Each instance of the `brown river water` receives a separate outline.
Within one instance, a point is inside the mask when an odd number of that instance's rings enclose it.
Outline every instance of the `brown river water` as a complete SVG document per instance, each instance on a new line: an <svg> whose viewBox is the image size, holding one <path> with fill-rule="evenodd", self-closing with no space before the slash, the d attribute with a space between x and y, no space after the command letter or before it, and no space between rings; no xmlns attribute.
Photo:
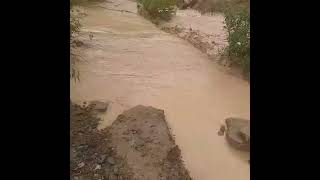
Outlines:
<svg viewBox="0 0 320 180"><path fill-rule="evenodd" d="M80 82L70 81L71 99L76 102L95 100L111 101L107 114L100 116L104 120L100 125L100 129L110 125L120 112L139 104L148 105L165 110L166 117L177 144L181 147L183 159L193 178L199 180L250 180L249 154L232 149L227 143L224 137L216 135L225 118L233 116L250 119L250 86L248 82L223 70L218 64L187 42L160 30L150 22L134 13L120 12L107 9L123 9L136 12L136 3L124 0L112 2L104 3L94 7L87 7L82 9L86 15L82 20L83 27L80 39L84 41L85 45L82 49L82 55L86 61L78 64L81 76ZM214 26L216 30L223 27L223 16L213 16L208 26ZM195 21L195 25L202 22L191 17L189 21ZM93 33L93 39L89 40L88 33ZM178 21L182 23L181 17Z"/></svg>

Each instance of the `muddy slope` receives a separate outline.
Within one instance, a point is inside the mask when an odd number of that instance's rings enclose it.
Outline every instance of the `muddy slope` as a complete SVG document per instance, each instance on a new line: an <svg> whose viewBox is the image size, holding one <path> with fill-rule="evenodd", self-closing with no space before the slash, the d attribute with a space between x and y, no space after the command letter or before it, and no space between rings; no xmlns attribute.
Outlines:
<svg viewBox="0 0 320 180"><path fill-rule="evenodd" d="M134 179L191 179L187 170L185 169L181 160L180 149L176 146L165 120L164 111L149 106L149 107L139 105L121 114L112 125L109 132L112 134L112 144L115 145L116 152L122 157L126 157L126 161L133 170L134 174Z"/></svg>
<svg viewBox="0 0 320 180"><path fill-rule="evenodd" d="M176 146L165 120L164 111L151 107L137 106L127 111L120 115L111 126L101 131L97 131L97 125L99 120L94 112L89 108L71 104L70 108L71 130L71 178L75 180L86 179L137 179L141 180L146 179L191 179L188 172L185 168L181 159L180 148Z"/></svg>

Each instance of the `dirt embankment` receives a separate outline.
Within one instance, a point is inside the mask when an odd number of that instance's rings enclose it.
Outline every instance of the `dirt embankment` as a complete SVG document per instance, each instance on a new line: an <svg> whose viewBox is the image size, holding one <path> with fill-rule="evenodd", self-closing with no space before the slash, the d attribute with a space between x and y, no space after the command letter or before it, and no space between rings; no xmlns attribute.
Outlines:
<svg viewBox="0 0 320 180"><path fill-rule="evenodd" d="M177 26L172 27L166 26L160 28L166 32L177 35L178 37L188 41L190 43L195 47L202 51L202 52L207 54L210 57L214 57L218 55L219 55L219 49L217 49L217 46L212 35L201 32L198 30L194 30L191 28L187 28L176 25Z"/></svg>
<svg viewBox="0 0 320 180"><path fill-rule="evenodd" d="M184 10L178 10L176 16L169 22L165 22L160 25L160 27L163 31L167 32L187 41L195 47L207 55L210 59L217 60L221 60L221 55L223 55L223 52L228 45L227 38L227 32L225 28L224 15L220 13L214 14L202 14L198 11L191 9Z"/></svg>
<svg viewBox="0 0 320 180"><path fill-rule="evenodd" d="M96 113L91 106L82 106L71 104L70 107L71 111L70 115L71 123L71 178L75 180L90 179L94 180L103 179L142 179L191 179L189 173L185 168L182 161L179 147L176 145L167 125L163 110L156 109L152 107L137 106L119 115L112 125L102 131L98 131L97 127L99 120L96 116Z"/></svg>

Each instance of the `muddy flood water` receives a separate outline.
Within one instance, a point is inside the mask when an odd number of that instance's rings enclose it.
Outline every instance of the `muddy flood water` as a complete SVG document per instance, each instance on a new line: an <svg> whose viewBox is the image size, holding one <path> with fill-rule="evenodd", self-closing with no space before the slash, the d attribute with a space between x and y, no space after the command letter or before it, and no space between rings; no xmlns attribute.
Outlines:
<svg viewBox="0 0 320 180"><path fill-rule="evenodd" d="M83 27L80 39L86 44L82 48L82 55L85 61L78 64L81 76L80 82L71 81L71 99L76 102L95 100L107 101L111 102L107 113L102 116L103 121L99 127L103 128L111 124L122 111L139 104L152 106L164 110L168 122L177 143L181 148L183 159L193 178L197 180L250 180L249 154L232 149L227 143L224 137L217 135L218 131L225 118L233 116L250 119L250 86L248 82L225 72L211 59L187 42L160 30L150 22L134 13L120 12L107 9L124 9L129 11L136 12L136 3L123 0L100 4L94 7L88 7L83 10L86 15L82 20ZM223 27L222 21L215 20L216 25ZM89 40L88 33L93 33L93 39Z"/></svg>

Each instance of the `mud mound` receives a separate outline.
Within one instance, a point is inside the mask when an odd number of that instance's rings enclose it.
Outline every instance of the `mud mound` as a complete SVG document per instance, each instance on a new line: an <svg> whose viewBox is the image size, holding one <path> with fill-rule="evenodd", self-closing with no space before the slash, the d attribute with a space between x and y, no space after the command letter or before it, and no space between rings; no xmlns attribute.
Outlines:
<svg viewBox="0 0 320 180"><path fill-rule="evenodd" d="M176 146L165 120L164 111L151 107L137 106L121 114L111 126L101 131L97 130L99 119L95 117L98 112L89 106L81 106L70 103L70 117L71 125L70 134L71 138L70 151L70 167L71 179L78 180L86 179L90 180L107 179L137 179L141 180L146 179L191 179L188 172L182 164L180 149Z"/></svg>
<svg viewBox="0 0 320 180"><path fill-rule="evenodd" d="M119 156L124 157L129 166L134 172L133 179L191 179L188 172L184 167L181 158L180 149L176 146L165 120L164 111L151 107L147 107L139 105L125 112L119 116L110 128L110 132L112 135L112 142Z"/></svg>

